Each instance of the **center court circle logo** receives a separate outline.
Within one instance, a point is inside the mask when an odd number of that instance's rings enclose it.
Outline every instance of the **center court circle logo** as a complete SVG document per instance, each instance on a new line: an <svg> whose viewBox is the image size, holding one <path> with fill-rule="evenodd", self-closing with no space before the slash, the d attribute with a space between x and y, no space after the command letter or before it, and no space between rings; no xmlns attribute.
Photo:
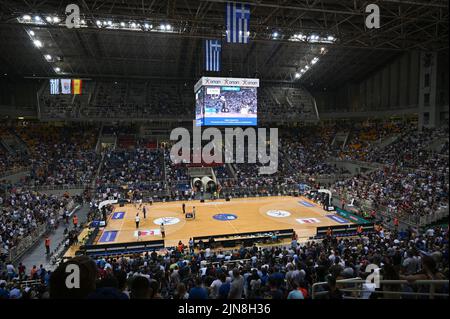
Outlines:
<svg viewBox="0 0 450 319"><path fill-rule="evenodd" d="M213 218L220 221L229 221L236 220L238 217L236 215L232 214L216 214L218 215L214 215Z"/></svg>
<svg viewBox="0 0 450 319"><path fill-rule="evenodd" d="M164 225L174 225L180 222L180 219L175 217L161 217L163 218L158 218L154 220L154 224L158 225L162 225L160 224L164 223Z"/></svg>
<svg viewBox="0 0 450 319"><path fill-rule="evenodd" d="M285 218L290 216L291 214L290 212L281 210L270 210L266 212L267 215L272 217L279 218Z"/></svg>

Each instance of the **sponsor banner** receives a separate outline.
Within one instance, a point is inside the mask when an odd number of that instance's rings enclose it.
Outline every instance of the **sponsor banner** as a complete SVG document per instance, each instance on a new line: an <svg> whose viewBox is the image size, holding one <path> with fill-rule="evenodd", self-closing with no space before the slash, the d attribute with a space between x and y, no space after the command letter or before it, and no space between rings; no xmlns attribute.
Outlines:
<svg viewBox="0 0 450 319"><path fill-rule="evenodd" d="M319 219L315 218L305 218L301 219L296 219L297 222L301 224L306 224L321 223Z"/></svg>
<svg viewBox="0 0 450 319"><path fill-rule="evenodd" d="M344 218L357 224L370 224L370 222L356 215L344 210L337 208L336 207L336 212L341 216Z"/></svg>
<svg viewBox="0 0 450 319"><path fill-rule="evenodd" d="M214 125L221 126L228 125L232 126L235 125L252 126L256 126L258 121L256 116L251 118L245 117L230 118L226 117L205 117L202 124L206 126L216 126Z"/></svg>
<svg viewBox="0 0 450 319"><path fill-rule="evenodd" d="M105 221L99 220L95 220L91 222L90 227L105 227L106 225Z"/></svg>
<svg viewBox="0 0 450 319"><path fill-rule="evenodd" d="M306 207L314 207L315 205L309 202L305 201L301 200L303 201L299 201L300 204Z"/></svg>
<svg viewBox="0 0 450 319"><path fill-rule="evenodd" d="M156 236L161 235L160 229L151 229L149 230L138 230L134 231L134 237L138 237L138 236L142 237L147 236Z"/></svg>
<svg viewBox="0 0 450 319"><path fill-rule="evenodd" d="M119 219L123 219L125 215L125 212L114 212L111 219L115 220Z"/></svg>
<svg viewBox="0 0 450 319"><path fill-rule="evenodd" d="M105 231L102 235L99 241L100 242L104 243L107 242L113 242L115 240L118 233L118 231Z"/></svg>
<svg viewBox="0 0 450 319"><path fill-rule="evenodd" d="M197 92L201 86L212 86L243 87L259 87L259 79L249 78L231 78L209 77L203 77L194 85L194 92Z"/></svg>
<svg viewBox="0 0 450 319"><path fill-rule="evenodd" d="M221 221L232 221L237 219L238 217L236 215L232 214L217 214L212 217L215 219Z"/></svg>
<svg viewBox="0 0 450 319"><path fill-rule="evenodd" d="M327 217L338 223L343 224L347 224L348 222L347 220L343 219L343 218L336 215L326 215L326 217Z"/></svg>
<svg viewBox="0 0 450 319"><path fill-rule="evenodd" d="M272 217L279 218L285 218L290 216L291 214L290 212L281 210L270 210L266 212L267 215Z"/></svg>

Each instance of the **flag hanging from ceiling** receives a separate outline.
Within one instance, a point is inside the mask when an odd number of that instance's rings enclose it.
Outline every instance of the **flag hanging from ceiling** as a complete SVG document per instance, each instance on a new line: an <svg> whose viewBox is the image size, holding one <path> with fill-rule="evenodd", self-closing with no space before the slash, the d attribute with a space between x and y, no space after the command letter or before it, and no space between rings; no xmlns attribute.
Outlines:
<svg viewBox="0 0 450 319"><path fill-rule="evenodd" d="M72 82L72 94L76 95L80 95L82 91L82 80L80 79L73 79Z"/></svg>
<svg viewBox="0 0 450 319"><path fill-rule="evenodd" d="M226 34L228 43L248 43L250 34L249 30L250 18L250 7L248 4L238 3L227 3L226 8Z"/></svg>
<svg viewBox="0 0 450 319"><path fill-rule="evenodd" d="M52 95L56 95L60 93L60 80L58 79L50 79L50 94Z"/></svg>
<svg viewBox="0 0 450 319"><path fill-rule="evenodd" d="M71 94L71 79L61 79L61 93L64 94Z"/></svg>
<svg viewBox="0 0 450 319"><path fill-rule="evenodd" d="M220 72L221 68L221 50L222 46L221 45L220 40L205 40L205 67L206 71L216 72Z"/></svg>

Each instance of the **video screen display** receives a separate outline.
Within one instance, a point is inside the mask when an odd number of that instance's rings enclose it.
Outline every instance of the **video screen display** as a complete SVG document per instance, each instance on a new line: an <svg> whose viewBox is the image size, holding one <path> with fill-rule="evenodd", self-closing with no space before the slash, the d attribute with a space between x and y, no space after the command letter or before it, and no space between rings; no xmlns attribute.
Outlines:
<svg viewBox="0 0 450 319"><path fill-rule="evenodd" d="M257 126L257 87L219 86L210 86L201 88L196 94L196 122L198 126Z"/></svg>

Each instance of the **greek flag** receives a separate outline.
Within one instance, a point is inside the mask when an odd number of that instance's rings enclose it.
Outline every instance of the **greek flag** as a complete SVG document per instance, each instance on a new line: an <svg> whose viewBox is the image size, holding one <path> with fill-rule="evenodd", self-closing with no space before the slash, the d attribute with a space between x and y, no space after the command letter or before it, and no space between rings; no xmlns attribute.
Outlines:
<svg viewBox="0 0 450 319"><path fill-rule="evenodd" d="M55 95L60 93L60 83L59 79L50 79L50 94Z"/></svg>
<svg viewBox="0 0 450 319"><path fill-rule="evenodd" d="M205 43L205 59L206 71L219 72L221 69L221 45L220 40L206 40Z"/></svg>
<svg viewBox="0 0 450 319"><path fill-rule="evenodd" d="M226 34L228 43L247 43L249 42L250 6L246 4L240 3L227 3L226 8Z"/></svg>

